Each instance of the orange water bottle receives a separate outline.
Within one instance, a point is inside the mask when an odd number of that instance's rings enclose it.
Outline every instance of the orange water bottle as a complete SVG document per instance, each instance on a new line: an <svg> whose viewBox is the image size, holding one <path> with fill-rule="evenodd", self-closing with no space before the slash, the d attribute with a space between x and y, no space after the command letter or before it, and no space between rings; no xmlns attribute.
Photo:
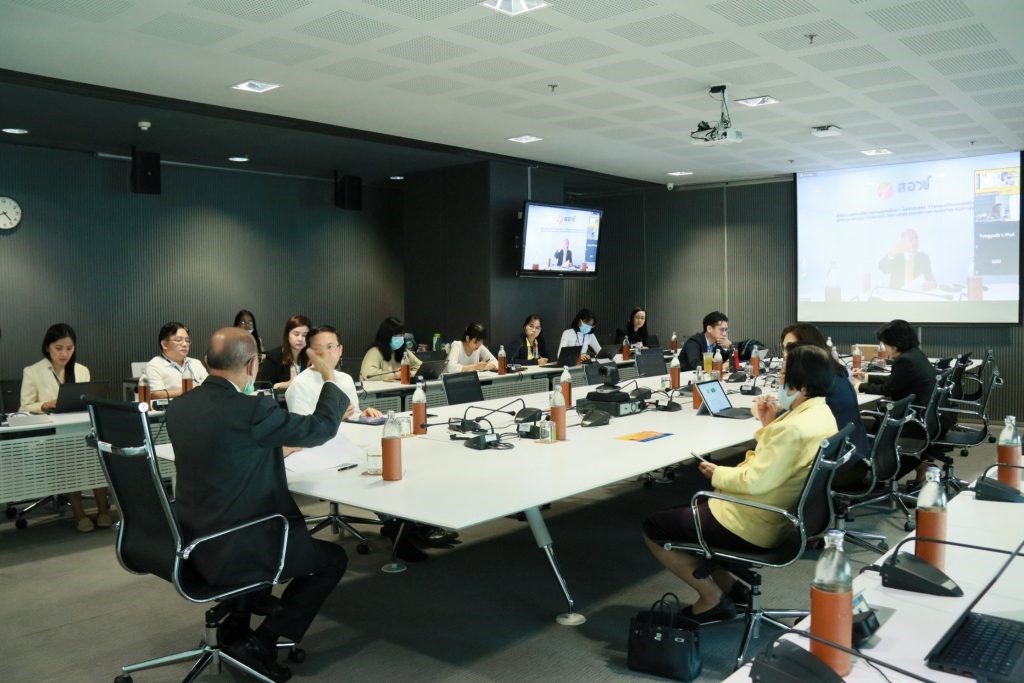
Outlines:
<svg viewBox="0 0 1024 683"><path fill-rule="evenodd" d="M674 330L671 336L670 347L673 352L678 351L679 346L677 334Z"/></svg>
<svg viewBox="0 0 1024 683"><path fill-rule="evenodd" d="M852 353L852 369L856 371L860 370L862 366L863 354L859 346L859 344L855 344Z"/></svg>
<svg viewBox="0 0 1024 683"><path fill-rule="evenodd" d="M392 409L388 414L383 430L381 443L382 449L382 478L387 481L396 481L402 479L401 428Z"/></svg>
<svg viewBox="0 0 1024 683"><path fill-rule="evenodd" d="M680 362L677 354L672 357L669 367L670 383L671 388L675 390L680 388L681 384L680 376L681 370Z"/></svg>
<svg viewBox="0 0 1024 683"><path fill-rule="evenodd" d="M716 348L712 361L712 372L718 372L720 377L721 377L723 369L723 359L721 354L720 349Z"/></svg>
<svg viewBox="0 0 1024 683"><path fill-rule="evenodd" d="M623 340L621 353L623 361L631 360L631 352L628 337L624 337Z"/></svg>
<svg viewBox="0 0 1024 683"><path fill-rule="evenodd" d="M852 570L843 549L843 532L834 529L827 532L824 539L825 547L815 567L815 575L811 585L811 634L850 649L852 642ZM809 643L811 652L840 676L846 676L851 671L851 655L820 642L813 640Z"/></svg>
<svg viewBox="0 0 1024 683"><path fill-rule="evenodd" d="M410 367L408 359L408 353L407 351L403 354L400 366L400 384L410 384Z"/></svg>
<svg viewBox="0 0 1024 683"><path fill-rule="evenodd" d="M999 463L1020 466L1022 462L1022 441L1015 424L1015 416L1007 415L1005 419L1005 425L999 437L997 449ZM1021 470L1013 467L999 467L998 472L998 478L1000 482L1020 489L1021 483Z"/></svg>
<svg viewBox="0 0 1024 683"><path fill-rule="evenodd" d="M551 392L550 403L550 410L551 420L555 428L555 436L556 440L561 441L566 440L566 406L562 392L555 390Z"/></svg>
<svg viewBox="0 0 1024 683"><path fill-rule="evenodd" d="M182 394L186 393L192 389L194 385L194 376L190 367L186 364L182 374Z"/></svg>
<svg viewBox="0 0 1024 683"><path fill-rule="evenodd" d="M559 379L561 391L563 398L564 406L568 408L572 407L572 380L567 366L562 372Z"/></svg>
<svg viewBox="0 0 1024 683"><path fill-rule="evenodd" d="M422 380L418 381L412 397L412 408L413 434L420 435L427 433L427 428L424 426L427 420L426 415L426 398Z"/></svg>
<svg viewBox="0 0 1024 683"><path fill-rule="evenodd" d="M929 467L926 474L926 480L920 491L916 508L916 536L942 540L946 540L946 493L940 482L940 473L938 467ZM915 544L915 554L941 571L944 570L946 544L932 543L917 540Z"/></svg>
<svg viewBox="0 0 1024 683"><path fill-rule="evenodd" d="M503 345L500 345L499 350L497 357L498 373L500 375L505 375L507 370L507 356Z"/></svg>
<svg viewBox="0 0 1024 683"><path fill-rule="evenodd" d="M137 388L137 401L140 403L144 403L149 404L151 396L147 378L144 373L143 375L139 377Z"/></svg>
<svg viewBox="0 0 1024 683"><path fill-rule="evenodd" d="M751 374L754 378L760 375L760 357L757 352L757 346L755 343L751 349L750 362Z"/></svg>
<svg viewBox="0 0 1024 683"><path fill-rule="evenodd" d="M697 368L694 372L691 386L692 390L692 406L694 410L698 410L702 405L702 398L700 392L697 388L697 384L705 380L704 372L701 368Z"/></svg>

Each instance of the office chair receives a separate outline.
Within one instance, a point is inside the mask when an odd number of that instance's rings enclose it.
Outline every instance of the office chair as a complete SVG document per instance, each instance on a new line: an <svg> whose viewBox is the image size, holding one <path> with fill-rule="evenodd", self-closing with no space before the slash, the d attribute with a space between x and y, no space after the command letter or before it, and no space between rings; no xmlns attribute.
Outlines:
<svg viewBox="0 0 1024 683"><path fill-rule="evenodd" d="M879 414L877 433L867 435L871 442L871 451L863 461L868 468L867 475L864 480L855 484L844 486L833 480L833 503L835 507L836 528L844 533L844 537L852 543L880 553L885 552L888 548L884 535L855 531L846 528L846 523L854 519L850 513L854 508L886 502L893 511L899 506L906 518L905 527L914 522L906 503L916 503L913 497L898 490L897 474L900 468L898 440L904 424L908 421L910 405L915 398L912 394L897 401L887 403L884 413ZM887 490L881 495L874 495L877 484L887 483Z"/></svg>
<svg viewBox="0 0 1024 683"><path fill-rule="evenodd" d="M990 425L987 407L993 390L1003 386L1003 380L998 367L992 364L991 357L987 357L982 366L991 366L987 379L983 379L980 390L968 394L964 391L962 399L948 398L948 406L943 409L944 413L953 417L955 421L953 425L935 441L936 445L953 448L960 448L960 456L964 457L968 456L968 449L981 444L986 440L995 441L989 432ZM964 424L961 419L977 420L981 425ZM975 396L971 400L966 396Z"/></svg>
<svg viewBox="0 0 1024 683"><path fill-rule="evenodd" d="M848 425L834 435L822 440L796 505L787 510L711 491L698 491L691 500L698 539L696 543L666 542L664 546L666 550L678 550L703 556L708 563L694 574L701 578L710 575L714 565L725 568L750 586L750 604L744 610L746 624L736 661L736 669L743 665L749 642L759 636L760 622L765 621L783 629L791 627L778 620L782 618L800 619L810 613L805 609L764 609L761 605L762 576L756 570L766 567L786 567L802 557L808 538L823 535L832 522L833 514L830 484L834 471L848 460L854 449L847 441L854 425ZM789 533L780 545L774 548L751 552L719 548L709 545L702 535L697 508L699 500L712 498L779 514L790 523Z"/></svg>
<svg viewBox="0 0 1024 683"><path fill-rule="evenodd" d="M445 374L441 377L448 406L458 404L483 401L484 399L478 374L474 371Z"/></svg>
<svg viewBox="0 0 1024 683"><path fill-rule="evenodd" d="M86 401L102 467L121 514L117 527L116 552L118 560L127 571L137 574L153 574L171 583L184 599L197 603L218 602L217 606L206 611L204 636L194 649L124 666L114 683L130 683L133 672L198 659L184 681L193 681L210 665L226 664L266 683L274 683L225 652L218 643L218 627L233 609L239 608L241 601L281 581L287 544L288 522L283 515L273 514L247 521L206 536L188 541L184 538L161 478L143 404L121 402L88 397ZM213 586L206 583L189 561L191 555L201 544L264 523L281 528L280 547L266 549L276 560L276 570L261 581L230 586ZM280 643L279 647L288 648L291 661L301 661L305 654L291 643Z"/></svg>
<svg viewBox="0 0 1024 683"><path fill-rule="evenodd" d="M950 411L950 393L952 389L951 378L956 370L956 366L952 366L941 372L936 378L935 386L925 406L913 406L914 412L907 422L914 428L908 433L901 434L900 444L902 453L917 456L924 460L941 463L941 480L949 496L955 495L970 484L958 478L955 473L955 460L946 453L953 449L940 443L954 423L956 418ZM913 523L906 526L908 531L913 529Z"/></svg>

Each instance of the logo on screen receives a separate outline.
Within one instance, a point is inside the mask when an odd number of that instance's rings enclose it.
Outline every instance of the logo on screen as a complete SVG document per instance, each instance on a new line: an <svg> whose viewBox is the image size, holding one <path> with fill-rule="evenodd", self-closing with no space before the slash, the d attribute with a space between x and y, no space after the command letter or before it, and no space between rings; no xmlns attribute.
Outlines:
<svg viewBox="0 0 1024 683"><path fill-rule="evenodd" d="M876 190L876 196L881 199L890 199L894 193L894 188L892 184L886 181L882 181L878 186Z"/></svg>
<svg viewBox="0 0 1024 683"><path fill-rule="evenodd" d="M576 216L566 215L556 216L556 223L560 224L565 223L574 223L576 219Z"/></svg>

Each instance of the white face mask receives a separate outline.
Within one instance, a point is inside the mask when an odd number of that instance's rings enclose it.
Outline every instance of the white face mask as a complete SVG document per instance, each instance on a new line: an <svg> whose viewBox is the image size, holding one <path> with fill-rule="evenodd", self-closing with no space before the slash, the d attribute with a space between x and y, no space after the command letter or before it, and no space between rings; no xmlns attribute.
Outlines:
<svg viewBox="0 0 1024 683"><path fill-rule="evenodd" d="M787 385L783 385L778 388L778 392L777 396L780 407L784 410L789 410L800 395L799 391L790 394Z"/></svg>

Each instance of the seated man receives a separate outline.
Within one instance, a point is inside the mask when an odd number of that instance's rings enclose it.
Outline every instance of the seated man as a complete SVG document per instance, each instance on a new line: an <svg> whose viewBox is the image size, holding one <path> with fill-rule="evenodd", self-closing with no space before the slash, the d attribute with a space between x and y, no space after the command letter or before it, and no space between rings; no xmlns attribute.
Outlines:
<svg viewBox="0 0 1024 683"><path fill-rule="evenodd" d="M716 350L720 351L723 362L728 360L732 352L732 344L728 337L729 325L729 319L725 314L715 310L703 318L703 331L695 334L685 341L680 356L681 371L691 371L703 365L703 353L708 352L714 354Z"/></svg>
<svg viewBox="0 0 1024 683"><path fill-rule="evenodd" d="M292 578L281 597L282 609L264 620L254 633L248 629L249 613L233 614L225 624L223 640L228 653L277 682L289 679L290 671L276 662L276 642L281 636L298 642L345 571L348 557L340 546L312 538L287 487L282 449L286 445L310 447L322 444L334 437L349 400L333 380L333 363L328 354L308 354L324 381L313 415L299 416L280 408L272 397L249 395L259 367L258 349L252 336L240 328L228 327L214 332L207 355L212 375L202 386L173 402L167 410L167 430L174 447L177 473L176 511L187 541L267 514L280 513L290 520L283 578ZM279 524L264 523L199 546L191 558L197 571L210 585L225 586L264 580L274 575L281 535ZM227 637L229 629L238 635L234 638Z"/></svg>
<svg viewBox="0 0 1024 683"><path fill-rule="evenodd" d="M291 412L306 415L313 412L325 380L318 371L308 368L295 377L286 391L287 408ZM344 351L337 330L331 326L323 325L311 330L307 337L308 348L327 358L335 369L340 362ZM342 419L346 419L359 413L359 405L358 394L352 377L346 373L333 369L333 380L344 392L349 400L349 406ZM368 417L380 417L382 412L369 406L360 413Z"/></svg>
<svg viewBox="0 0 1024 683"><path fill-rule="evenodd" d="M187 357L190 347L190 332L181 322L171 321L162 326L159 335L159 343L163 352L149 361L143 373L154 399L175 398L182 394L182 379L191 378L196 386L201 385L208 375L207 371L202 362L196 359Z"/></svg>
<svg viewBox="0 0 1024 683"><path fill-rule="evenodd" d="M764 426L755 433L757 445L738 466L730 467L701 461L699 471L710 479L715 491L751 501L786 509L797 503L822 439L834 434L838 427L825 398L836 376L830 354L817 346L801 345L789 352L786 364L785 384L779 391L779 403L784 412L777 417L773 401L761 399L755 403L755 412ZM684 505L650 515L643 523L645 540L652 553L666 568L698 592L698 600L684 611L700 623L729 618L737 614L733 597L744 593L736 578L723 568L715 568L707 578L697 578L694 573L705 560L687 552L665 550L664 542L697 542L693 509L688 502ZM784 541L791 526L781 515L726 501L702 499L697 508L701 532L708 543L742 552L775 547Z"/></svg>

